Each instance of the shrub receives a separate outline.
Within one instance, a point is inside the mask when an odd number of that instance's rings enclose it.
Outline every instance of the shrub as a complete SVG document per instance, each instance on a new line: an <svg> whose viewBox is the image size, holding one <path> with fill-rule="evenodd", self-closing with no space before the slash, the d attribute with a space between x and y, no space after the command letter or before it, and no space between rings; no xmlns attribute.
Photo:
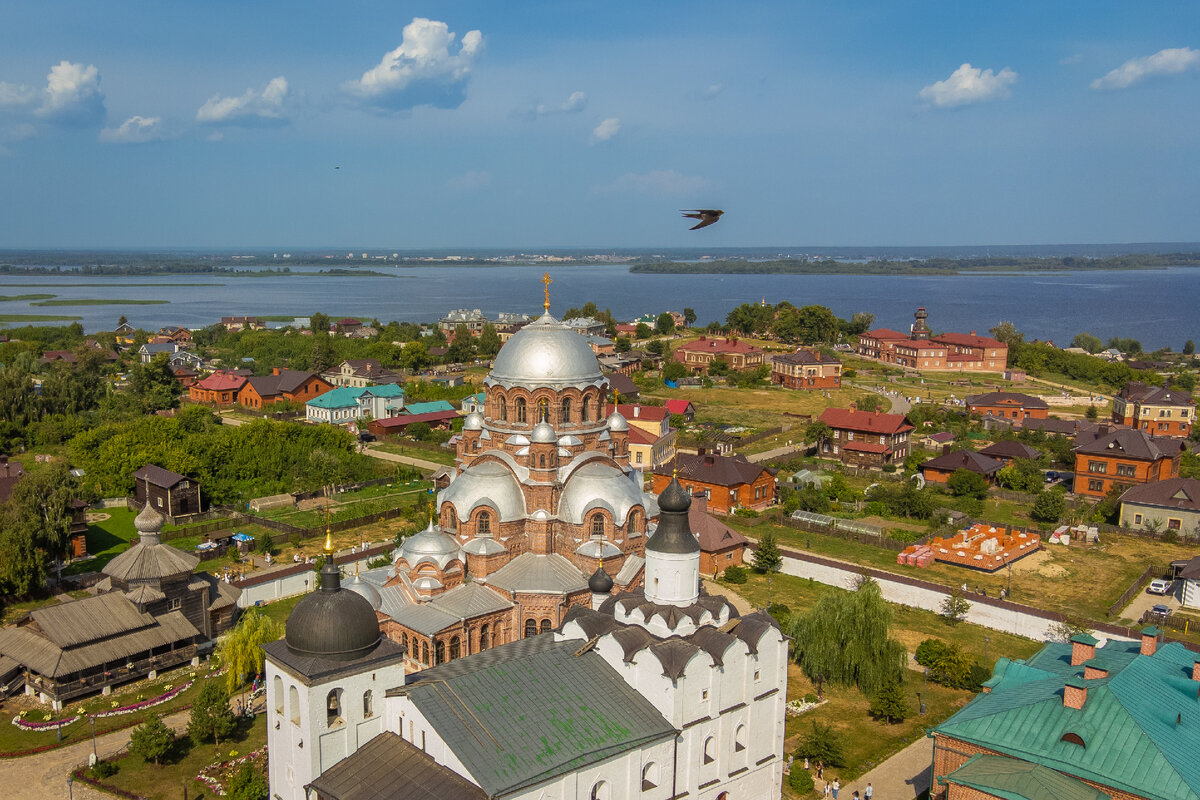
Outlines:
<svg viewBox="0 0 1200 800"><path fill-rule="evenodd" d="M904 686L902 682L895 680L883 684L872 700L869 712L877 718L882 718L888 723L901 722L911 715L911 708L905 695Z"/></svg>
<svg viewBox="0 0 1200 800"><path fill-rule="evenodd" d="M726 582L733 584L744 584L747 580L747 572L745 568L735 565L727 568L723 573L723 577Z"/></svg>
<svg viewBox="0 0 1200 800"><path fill-rule="evenodd" d="M829 723L822 723L812 720L810 730L802 732L794 757L802 759L807 757L812 762L822 761L826 767L840 767L845 765L844 745L841 737Z"/></svg>
<svg viewBox="0 0 1200 800"><path fill-rule="evenodd" d="M940 639L930 638L921 642L914 654L914 659L918 665L925 667L930 667L940 658L944 655L948 648L947 644Z"/></svg>
<svg viewBox="0 0 1200 800"><path fill-rule="evenodd" d="M804 695L803 700L806 703L815 703L819 702L819 696L814 692L809 692Z"/></svg>
<svg viewBox="0 0 1200 800"><path fill-rule="evenodd" d="M736 516L747 518L756 518L760 515L756 510L748 508L740 507L734 511Z"/></svg>
<svg viewBox="0 0 1200 800"><path fill-rule="evenodd" d="M145 761L152 761L157 764L170 749L174 741L174 734L163 722L159 715L153 714L145 722L132 730L128 747L130 752L140 757Z"/></svg>
<svg viewBox="0 0 1200 800"><path fill-rule="evenodd" d="M885 473L895 473L897 469L896 464L884 464L881 469Z"/></svg>
<svg viewBox="0 0 1200 800"><path fill-rule="evenodd" d="M814 781L810 772L802 768L799 764L795 764L788 777L789 787L798 795L806 795L814 789Z"/></svg>
<svg viewBox="0 0 1200 800"><path fill-rule="evenodd" d="M955 625L964 620L970 609L970 603L964 598L961 589L955 589L942 601L940 614L948 624Z"/></svg>
<svg viewBox="0 0 1200 800"><path fill-rule="evenodd" d="M111 761L101 760L91 767L90 771L93 777L99 780L105 779L114 775L118 772L118 766Z"/></svg>
<svg viewBox="0 0 1200 800"><path fill-rule="evenodd" d="M889 534L889 538L905 543L912 543L919 539L924 535L921 531L902 529L893 529Z"/></svg>
<svg viewBox="0 0 1200 800"><path fill-rule="evenodd" d="M267 779L249 764L244 764L231 780L228 789L228 796L233 800L267 800L269 789Z"/></svg>
<svg viewBox="0 0 1200 800"><path fill-rule="evenodd" d="M781 603L772 603L767 610L769 615L775 619L783 626L790 617L791 613L790 607Z"/></svg>

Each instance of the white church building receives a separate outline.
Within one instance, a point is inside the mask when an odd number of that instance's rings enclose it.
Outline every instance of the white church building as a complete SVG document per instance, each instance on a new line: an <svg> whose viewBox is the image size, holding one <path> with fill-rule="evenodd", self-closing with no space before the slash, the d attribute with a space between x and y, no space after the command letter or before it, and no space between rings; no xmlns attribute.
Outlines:
<svg viewBox="0 0 1200 800"><path fill-rule="evenodd" d="M304 599L288 618L286 638L266 645L270 796L279 800L375 800L380 797L539 800L615 800L619 798L723 800L778 798L781 792L788 653L787 641L772 618L760 612L741 616L725 598L703 594L699 580L700 545L688 524L689 494L674 480L659 497L659 523L645 544L645 589L612 594L613 582L600 565L588 582L593 603L567 610L560 627L406 675L401 645L381 636L372 604L341 582L330 560L322 573L321 588Z"/></svg>

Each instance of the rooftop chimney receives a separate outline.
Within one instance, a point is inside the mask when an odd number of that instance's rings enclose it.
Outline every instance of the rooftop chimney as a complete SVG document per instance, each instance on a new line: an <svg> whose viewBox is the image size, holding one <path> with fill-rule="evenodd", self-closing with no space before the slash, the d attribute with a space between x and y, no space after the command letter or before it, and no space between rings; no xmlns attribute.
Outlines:
<svg viewBox="0 0 1200 800"><path fill-rule="evenodd" d="M1097 640L1085 632L1071 637L1072 648L1071 661L1071 666L1079 666L1094 658Z"/></svg>
<svg viewBox="0 0 1200 800"><path fill-rule="evenodd" d="M976 335L976 331L975 330L971 330L970 333L971 336L975 336Z"/></svg>
<svg viewBox="0 0 1200 800"><path fill-rule="evenodd" d="M1142 630L1140 653L1141 655L1152 656L1156 651L1158 637L1161 631L1155 626L1148 626Z"/></svg>
<svg viewBox="0 0 1200 800"><path fill-rule="evenodd" d="M1093 680L1108 677L1109 671L1105 668L1090 664L1085 664L1084 679L1087 680Z"/></svg>
<svg viewBox="0 0 1200 800"><path fill-rule="evenodd" d="M1064 688L1063 703L1064 707L1076 709L1082 709L1086 701L1088 690L1085 681L1079 678L1069 678Z"/></svg>
<svg viewBox="0 0 1200 800"><path fill-rule="evenodd" d="M1200 659L1198 659L1194 662L1192 676L1192 680L1196 681L1200 681Z"/></svg>
<svg viewBox="0 0 1200 800"><path fill-rule="evenodd" d="M947 443L942 445L942 455L948 455L951 451L951 445Z"/></svg>
<svg viewBox="0 0 1200 800"><path fill-rule="evenodd" d="M276 376L280 375L280 370L278 367L274 367L273 370L272 374Z"/></svg>

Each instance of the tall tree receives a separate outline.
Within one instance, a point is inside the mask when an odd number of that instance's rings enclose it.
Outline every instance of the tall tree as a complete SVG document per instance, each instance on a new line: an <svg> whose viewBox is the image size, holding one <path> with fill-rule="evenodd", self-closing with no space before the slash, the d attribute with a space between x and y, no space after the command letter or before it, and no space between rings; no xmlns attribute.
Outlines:
<svg viewBox="0 0 1200 800"><path fill-rule="evenodd" d="M231 694L252 677L262 672L264 664L262 645L279 639L283 634L283 626L278 622L251 609L244 613L237 625L220 639L218 649L222 662L226 665L225 682L227 691Z"/></svg>
<svg viewBox="0 0 1200 800"><path fill-rule="evenodd" d="M1010 346L1018 343L1023 342L1023 335L1011 321L1001 321L995 326L988 330L995 339Z"/></svg>
<svg viewBox="0 0 1200 800"><path fill-rule="evenodd" d="M483 356L494 356L500 348L501 342L495 327L491 322L486 322L481 331L477 344L478 353Z"/></svg>
<svg viewBox="0 0 1200 800"><path fill-rule="evenodd" d="M313 337L309 368L312 372L323 373L333 368L338 361L329 333L315 333Z"/></svg>
<svg viewBox="0 0 1200 800"><path fill-rule="evenodd" d="M221 684L214 680L206 680L191 708L188 729L189 736L198 743L210 740L218 747L221 739L226 738L233 732L236 723L229 705L229 695Z"/></svg>
<svg viewBox="0 0 1200 800"><path fill-rule="evenodd" d="M310 317L310 328L314 334L321 333L328 333L330 330L331 320L329 316L320 312L315 312Z"/></svg>
<svg viewBox="0 0 1200 800"><path fill-rule="evenodd" d="M1097 353L1104 347L1103 342L1100 338L1085 331L1075 335L1071 342L1071 346L1080 348L1092 354Z"/></svg>
<svg viewBox="0 0 1200 800"><path fill-rule="evenodd" d="M752 552L753 568L760 573L772 573L779 572L782 566L782 557L773 531L767 530L760 536L757 548Z"/></svg>
<svg viewBox="0 0 1200 800"><path fill-rule="evenodd" d="M808 677L815 681L827 681L846 686L855 685L867 696L874 695L886 681L899 679L903 672L907 652L899 642L889 637L892 618L891 609L883 599L878 583L865 575L853 592L829 591L823 594L806 615L795 617L794 634L798 640L796 661Z"/></svg>
<svg viewBox="0 0 1200 800"><path fill-rule="evenodd" d="M168 753L174 741L174 733L164 724L159 714L151 714L142 724L133 729L130 735L129 751L147 761L153 761L156 765Z"/></svg>
<svg viewBox="0 0 1200 800"><path fill-rule="evenodd" d="M824 306L818 305L809 305L802 307L798 310L799 329L798 339L803 344L814 344L822 342L836 342L839 330L838 320L831 310Z"/></svg>
<svg viewBox="0 0 1200 800"><path fill-rule="evenodd" d="M0 581L17 594L26 594L44 584L47 557L53 559L60 565L67 555L70 528L73 516L72 502L78 497L74 481L64 462L56 462L46 469L26 474L15 486L10 500L3 508L3 530L0 534Z"/></svg>
<svg viewBox="0 0 1200 800"><path fill-rule="evenodd" d="M1192 356L1195 352L1195 345L1193 340L1190 339L1185 342L1182 350L1182 354Z"/></svg>
<svg viewBox="0 0 1200 800"><path fill-rule="evenodd" d="M693 308L687 307L686 306L683 311L685 326L689 327L697 320L697 316Z"/></svg>
<svg viewBox="0 0 1200 800"><path fill-rule="evenodd" d="M149 413L154 411L176 407L182 390L170 367L167 353L159 353L148 363L135 365L130 375L130 390L145 412Z"/></svg>
<svg viewBox="0 0 1200 800"><path fill-rule="evenodd" d="M911 715L911 708L905 694L903 683L899 680L894 679L885 682L876 693L871 704L870 711L874 716L885 719L887 723L901 722Z"/></svg>
<svg viewBox="0 0 1200 800"><path fill-rule="evenodd" d="M658 333L662 335L669 335L673 333L675 329L675 322L673 316L667 312L662 312L657 316L655 328Z"/></svg>

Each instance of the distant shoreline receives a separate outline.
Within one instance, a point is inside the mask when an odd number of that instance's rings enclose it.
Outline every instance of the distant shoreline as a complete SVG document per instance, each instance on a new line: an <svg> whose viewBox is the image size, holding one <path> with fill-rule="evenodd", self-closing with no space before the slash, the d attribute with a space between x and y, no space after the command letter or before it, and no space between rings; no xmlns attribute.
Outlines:
<svg viewBox="0 0 1200 800"><path fill-rule="evenodd" d="M767 261L744 261L718 260L694 262L667 262L639 263L630 267L630 272L636 274L707 274L760 275L783 274L949 276L969 274L1009 274L1047 272L1159 270L1175 267L1200 267L1200 253L1174 253L1170 254L1141 254L1104 258L1057 257L1023 258L990 257L962 259L878 260L862 262L848 262L829 259L818 261L786 259Z"/></svg>

